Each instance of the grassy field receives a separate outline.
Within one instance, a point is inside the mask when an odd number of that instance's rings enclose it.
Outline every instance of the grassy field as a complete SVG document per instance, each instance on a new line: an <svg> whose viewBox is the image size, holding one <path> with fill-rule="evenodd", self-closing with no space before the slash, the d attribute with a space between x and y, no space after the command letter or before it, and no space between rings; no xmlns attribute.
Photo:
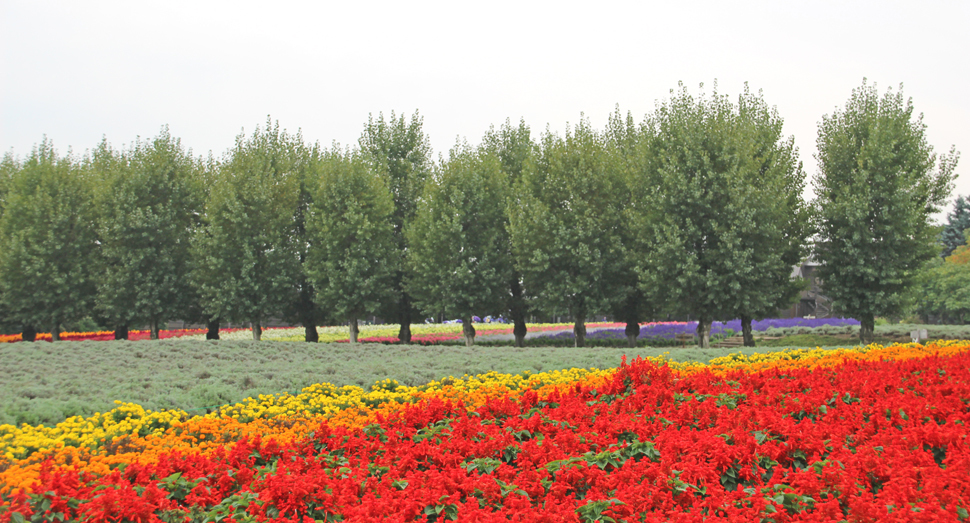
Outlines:
<svg viewBox="0 0 970 523"><path fill-rule="evenodd" d="M45 343L13 343L0 346L0 408L0 424L53 424L73 415L86 415L113 409L115 400L137 403L152 410L177 408L201 414L207 409L261 394L292 392L319 382L367 387L377 381L390 378L407 385L420 385L450 376L484 373L493 370L505 373L534 372L567 368L610 368L618 365L623 355L653 356L666 352L676 361L706 360L733 352L727 349L674 348L553 347L413 346L370 344L310 344L298 342L206 341L165 340L161 341L93 341ZM741 351L747 353L766 350L755 348Z"/></svg>

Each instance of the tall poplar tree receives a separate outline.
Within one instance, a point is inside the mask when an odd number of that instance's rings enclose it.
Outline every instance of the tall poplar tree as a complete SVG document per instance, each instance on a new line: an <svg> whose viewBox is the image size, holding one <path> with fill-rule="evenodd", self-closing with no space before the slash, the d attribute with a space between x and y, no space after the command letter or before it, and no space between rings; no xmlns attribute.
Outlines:
<svg viewBox="0 0 970 523"><path fill-rule="evenodd" d="M506 309L509 280L512 273L505 210L508 185L497 157L482 150L475 151L466 144L458 144L440 170L426 185L415 216L405 232L409 251L407 262L409 266L408 292L413 296L417 307L431 316L438 312L460 317L467 346L474 344L475 330L472 324L473 314L496 314Z"/></svg>
<svg viewBox="0 0 970 523"><path fill-rule="evenodd" d="M620 176L624 183L621 190L616 192L616 197L623 210L623 225L620 229L620 234L623 253L622 263L616 274L616 291L618 299L614 303L613 314L616 319L625 323L625 333L629 347L636 347L640 329L640 322L657 312L653 302L649 300L639 285L639 277L636 268L640 258L649 246L639 241L639 230L631 224L636 220L630 218L636 215L640 207L650 205L647 201L634 198L644 159L642 148L648 135L644 134L643 128L635 123L630 112L624 117L617 108L608 121L605 133L606 142L612 167Z"/></svg>
<svg viewBox="0 0 970 523"><path fill-rule="evenodd" d="M814 180L817 213L818 233L814 248L815 258L821 263L817 273L838 311L860 320L860 341L872 343L875 316L899 313L923 265L938 254L937 231L930 222L931 215L939 210L952 189L958 155L954 150L938 159L925 137L926 128L921 115L914 117L912 100L903 98L902 86L895 94L890 90L880 98L875 85L868 85L864 79L862 86L854 90L845 107L823 117L818 134L818 173Z"/></svg>
<svg viewBox="0 0 970 523"><path fill-rule="evenodd" d="M20 162L15 158L13 154L8 152L4 154L0 161L0 220L2 220L3 212L5 205L9 186L11 181L20 169ZM29 326L25 329L11 318L11 314L7 311L5 303L2 296L2 290L0 290L0 328L2 333L12 333L20 329L23 335L23 341L34 341L36 333L31 330ZM4 245L0 243L0 250L4 249Z"/></svg>
<svg viewBox="0 0 970 523"><path fill-rule="evenodd" d="M45 138L31 153L9 181L0 228L0 284L0 291L8 312L16 321L33 328L50 330L53 340L60 340L61 325L88 317L93 301L97 274L93 266L97 247L91 191L91 185L70 155L59 157L51 142Z"/></svg>
<svg viewBox="0 0 970 523"><path fill-rule="evenodd" d="M360 149L386 178L386 183L392 194L395 207L392 217L395 238L402 258L406 259L407 251L404 231L415 214L417 199L420 195L425 181L430 174L432 166L430 144L422 129L424 122L416 111L408 122L402 114L399 118L392 112L388 120L381 112L377 119L370 117L359 140ZM406 263L396 274L392 285L396 292L396 298L388 303L382 313L385 318L400 323L399 340L403 343L411 343L410 325L418 312L406 288Z"/></svg>
<svg viewBox="0 0 970 523"><path fill-rule="evenodd" d="M356 344L358 337L358 319L379 310L382 304L397 297L392 279L399 273L400 255L391 220L394 210L393 199L383 176L358 153L344 153L335 149L321 157L319 178L312 190L313 200L307 216L307 239L310 246L305 267L309 279L316 291L315 298L322 308L330 311L333 317L348 322L350 327L350 341Z"/></svg>
<svg viewBox="0 0 970 523"><path fill-rule="evenodd" d="M279 316L294 299L301 273L298 242L294 229L294 214L300 198L300 171L304 157L300 135L292 136L280 130L278 124L268 120L265 129L257 128L250 138L242 134L237 137L236 144L220 168L206 206L207 227L194 236L193 254L196 259L194 278L203 307L209 316L231 321L252 322L254 340L260 340L263 321L275 316Z"/></svg>
<svg viewBox="0 0 970 523"><path fill-rule="evenodd" d="M788 292L790 229L796 217L787 215L789 199L798 202L798 170L791 171L789 145L778 145L779 118L766 108L760 98L746 93L737 107L717 92L694 99L683 85L645 121L642 171L633 184L636 202L634 217L644 248L638 264L642 292L671 313L682 316L692 315L698 319L697 337L701 346L708 348L712 321L731 319L737 314L750 317L764 314Z"/></svg>
<svg viewBox="0 0 970 523"><path fill-rule="evenodd" d="M793 267L799 264L807 250L807 238L811 231L810 211L803 197L805 178L793 137L783 138L782 133L783 120L775 108L768 108L760 92L756 95L750 92L746 84L745 91L738 99L736 137L738 154L743 166L739 172L740 198L751 212L737 228L741 229L741 250L747 257L747 267L737 274L741 289L733 293L735 314L741 320L744 345L754 347L752 320L773 317L780 310L790 306L804 287L803 280L791 278Z"/></svg>
<svg viewBox="0 0 970 523"><path fill-rule="evenodd" d="M482 145L486 151L498 157L509 187L508 196L509 201L502 205L505 209L515 200L516 196L514 191L522 174L528 163L533 161L535 148L530 129L524 121L513 127L508 119L499 130L491 129L485 134ZM528 310L528 300L523 283L521 271L513 263L509 281L509 288L507 308L512 321L515 346L522 348L527 331L526 317ZM511 237L507 236L509 242L505 250L511 259L512 248ZM508 230L508 215L506 211L504 229Z"/></svg>
<svg viewBox="0 0 970 523"><path fill-rule="evenodd" d="M169 320L180 317L189 304L187 300L192 294L188 278L190 239L203 204L196 163L186 152L178 139L171 136L167 128L163 128L159 135L150 141L136 142L131 149L120 154L119 161L110 161L111 152L103 150L95 163L107 168L100 180L98 195L99 227L102 267L98 279L97 305L104 317L124 329L134 323L146 322L149 326L151 339L158 339L161 327Z"/></svg>
<svg viewBox="0 0 970 523"><path fill-rule="evenodd" d="M590 313L612 309L616 298L616 276L623 263L622 228L622 208L615 195L624 188L622 180L611 166L603 138L584 119L563 137L547 132L540 141L540 151L533 166L523 172L515 198L510 206L510 230L516 264L522 272L526 288L536 299L538 306L550 313L566 310L573 319L576 346L585 346L585 323Z"/></svg>
<svg viewBox="0 0 970 523"><path fill-rule="evenodd" d="M315 298L316 290L306 271L306 267L310 260L308 231L307 222L310 216L310 209L314 200L313 195L320 182L325 155L316 143L311 147L304 146L297 136L299 158L296 163L299 167L296 173L299 179L299 197L292 216L293 221L290 227L298 254L299 263L302 269L296 278L293 298L283 309L283 318L291 322L303 324L306 342L316 342L320 340L316 325L325 324L328 312L319 305L321 301Z"/></svg>

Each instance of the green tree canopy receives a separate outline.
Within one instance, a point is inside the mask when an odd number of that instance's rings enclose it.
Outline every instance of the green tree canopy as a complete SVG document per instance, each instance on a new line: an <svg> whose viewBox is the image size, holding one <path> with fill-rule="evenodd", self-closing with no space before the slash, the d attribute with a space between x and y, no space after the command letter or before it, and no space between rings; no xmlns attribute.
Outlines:
<svg viewBox="0 0 970 523"><path fill-rule="evenodd" d="M98 249L95 227L90 183L69 155L61 158L46 137L31 153L9 181L0 226L0 282L0 291L10 317L27 327L50 329L53 339L58 341L62 325L88 317L95 293L95 280L98 276L93 266Z"/></svg>
<svg viewBox="0 0 970 523"><path fill-rule="evenodd" d="M505 211L508 184L497 156L459 144L454 148L436 176L429 180L419 201L416 215L405 231L409 250L408 262L411 274L407 288L417 307L428 315L445 314L462 318L466 345L473 345L475 333L471 317L476 314L497 314L507 309L511 263Z"/></svg>
<svg viewBox="0 0 970 523"><path fill-rule="evenodd" d="M316 185L312 188L313 202L309 208L307 223L307 239L310 246L305 267L310 281L316 289L316 301L334 317L350 323L350 342L357 342L359 318L379 310L386 301L393 300L397 295L392 284L400 263L400 255L391 220L394 210L393 200L384 178L364 157L356 153L342 153L336 149L324 155L319 165L321 173Z"/></svg>
<svg viewBox="0 0 970 523"><path fill-rule="evenodd" d="M881 99L875 86L864 83L854 90L845 107L823 118L818 133L818 154L819 172L814 181L818 228L814 252L819 263L818 274L834 304L842 313L861 320L860 339L865 343L871 343L875 316L899 313L922 265L937 254L936 233L929 220L945 201L951 189L958 155L954 151L942 157L937 168L937 157L927 142L922 116L914 118L912 101L904 99L902 89L895 93L890 90Z"/></svg>
<svg viewBox="0 0 970 523"><path fill-rule="evenodd" d="M536 161L524 170L510 206L510 230L515 261L523 275L527 292L536 297L537 305L551 314L565 310L575 321L576 346L584 346L586 317L594 311L610 310L616 298L615 285L617 272L622 265L623 248L620 230L622 226L622 209L617 196L624 189L622 181L611 165L603 137L594 131L585 119L562 138L548 132L542 137Z"/></svg>
<svg viewBox="0 0 970 523"><path fill-rule="evenodd" d="M254 339L259 340L263 321L273 316L280 315L294 299L301 273L294 216L299 204L302 162L306 157L300 135L292 136L279 129L278 123L268 121L265 129L257 129L251 137L238 136L235 147L220 168L206 204L207 227L194 236L193 254L196 259L194 277L203 307L209 316L226 320L252 323Z"/></svg>
<svg viewBox="0 0 970 523"><path fill-rule="evenodd" d="M139 142L112 161L113 154L102 145L94 164L107 167L101 174L97 198L99 218L98 227L102 258L102 271L98 278L97 305L102 315L114 325L123 327L142 322L148 323L152 339L158 339L160 327L168 320L182 317L192 293L188 277L190 239L203 205L201 186L196 162L186 152L179 141L164 128L152 141Z"/></svg>
<svg viewBox="0 0 970 523"><path fill-rule="evenodd" d="M395 237L403 259L407 253L404 231L415 214L417 200L432 169L430 144L422 129L424 122L416 111L408 122L403 115L397 118L393 112L386 121L382 112L377 119L370 117L359 140L360 150L380 169L392 194L395 207L392 219ZM393 288L397 289L397 297L387 303L382 313L385 318L400 323L399 339L403 343L410 343L411 337L410 325L417 312L406 289L406 264L402 264L394 279Z"/></svg>

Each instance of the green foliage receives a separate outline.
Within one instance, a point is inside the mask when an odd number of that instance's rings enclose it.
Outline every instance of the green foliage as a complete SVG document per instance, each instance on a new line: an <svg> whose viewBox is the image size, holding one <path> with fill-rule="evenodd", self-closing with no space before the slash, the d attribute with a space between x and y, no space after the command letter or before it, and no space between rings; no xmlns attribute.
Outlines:
<svg viewBox="0 0 970 523"><path fill-rule="evenodd" d="M741 292L735 294L734 316L745 318L761 319L772 316L780 309L789 307L797 298L803 282L791 280L792 267L800 263L805 253L806 238L811 231L809 209L802 196L805 184L805 177L792 136L784 140L782 133L783 120L774 108L768 108L760 93L756 97L745 86L745 92L739 97L737 138L744 163L737 183L744 185L740 199L750 214L743 214L739 223L734 225L742 232L741 254L748 257L748 263L738 272L737 277L741 282Z"/></svg>
<svg viewBox="0 0 970 523"><path fill-rule="evenodd" d="M193 254L196 259L194 278L203 307L209 315L225 320L241 322L250 321L257 327L263 319L279 314L293 301L301 273L298 240L294 217L299 205L301 170L308 168L301 136L290 136L269 119L264 130L257 129L249 139L242 135L237 137L236 145L220 169L206 204L206 227L193 237ZM254 337L258 339L260 329L254 329Z"/></svg>
<svg viewBox="0 0 970 523"><path fill-rule="evenodd" d="M387 121L381 112L376 120L371 115L359 141L360 150L379 170L385 178L385 182L392 194L394 205L392 220L394 234L401 257L405 261L407 253L404 230L415 214L417 201L423 189L425 181L430 175L432 166L430 144L422 129L424 122L416 111L408 122L402 114L398 119L393 112ZM393 285L398 297L388 302L380 315L384 318L401 324L400 340L410 342L410 322L417 313L405 288L406 262L395 275Z"/></svg>
<svg viewBox="0 0 970 523"><path fill-rule="evenodd" d="M45 139L26 159L9 180L0 228L0 289L7 312L14 321L58 334L62 324L75 321L87 316L94 296L94 285L97 275L93 265L97 250L90 182L69 156L59 158L51 142Z"/></svg>
<svg viewBox="0 0 970 523"><path fill-rule="evenodd" d="M515 260L530 295L535 296L538 307L551 313L566 310L576 321L578 334L584 333L583 321L591 311L609 310L616 299L617 274L623 267L624 253L620 231L623 226L621 200L617 195L623 191L622 179L611 166L611 160L603 138L584 120L562 138L548 132L542 137L535 163L524 170L510 205L510 230ZM576 344L584 343L582 335L577 335Z"/></svg>
<svg viewBox="0 0 970 523"><path fill-rule="evenodd" d="M929 267L920 275L917 308L918 313L925 319L931 319L944 323L955 323L966 324L970 318L970 264L956 263L951 257L944 260L933 260L928 263Z"/></svg>
<svg viewBox="0 0 970 523"><path fill-rule="evenodd" d="M951 255L956 248L966 244L966 231L970 230L970 200L962 196L958 196L955 201L953 210L948 215L947 222L940 234L939 242L943 244L943 249L941 256L945 258Z"/></svg>
<svg viewBox="0 0 970 523"><path fill-rule="evenodd" d="M815 180L818 235L813 254L820 263L817 273L838 311L862 321L860 335L865 342L871 339L874 317L901 313L922 265L937 254L936 232L930 223L930 216L939 210L951 190L958 155L953 151L940 159L938 170L934 170L937 158L925 137L926 128L921 116L914 119L912 101L903 99L902 87L895 95L890 89L881 99L875 86L864 83L854 91L845 107L822 119L818 137L819 173Z"/></svg>
<svg viewBox="0 0 970 523"><path fill-rule="evenodd" d="M382 303L394 299L393 278L399 267L400 255L393 233L391 217L394 211L394 204L384 178L360 155L333 150L321 159L319 180L312 190L313 198L307 222L307 238L310 244L309 255L305 263L306 272L316 291L316 301L336 318L352 321L378 310Z"/></svg>
<svg viewBox="0 0 970 523"><path fill-rule="evenodd" d="M112 152L105 142L95 153L88 166L101 181L96 198L99 215L98 228L102 258L102 270L98 278L97 306L101 314L112 326L148 323L154 332L169 319L178 318L188 306L192 292L186 275L188 271L190 237L197 225L203 202L196 164L185 152L179 141L164 128L151 142L137 142L131 150L120 153Z"/></svg>
<svg viewBox="0 0 970 523"><path fill-rule="evenodd" d="M0 161L0 219L2 219L4 209L6 205L7 195L9 186L16 173L21 169L20 162L10 153L5 153ZM20 329L20 325L11 316L7 310L2 295L2 287L0 287L0 333L14 333ZM0 244L0 249L3 249L3 244Z"/></svg>
<svg viewBox="0 0 970 523"><path fill-rule="evenodd" d="M457 145L451 152L440 172L427 183L415 217L405 232L409 248L408 263L410 275L407 287L417 306L428 315L442 314L463 319L466 325L470 325L472 316L504 312L511 275L511 260L508 235L505 228L505 208L508 185L497 156L472 149L465 145Z"/></svg>
<svg viewBox="0 0 970 523"><path fill-rule="evenodd" d="M798 262L808 229L801 195L804 179L792 140L781 140L782 119L757 96L746 90L736 106L715 91L710 97L692 98L683 85L645 121L639 145L642 157L631 183L634 199L629 212L638 232L638 269L641 289L649 299L675 315L692 315L699 318L702 343L707 343L708 332L701 332L712 320L740 317L765 317L796 295L799 288L790 282L791 266Z"/></svg>

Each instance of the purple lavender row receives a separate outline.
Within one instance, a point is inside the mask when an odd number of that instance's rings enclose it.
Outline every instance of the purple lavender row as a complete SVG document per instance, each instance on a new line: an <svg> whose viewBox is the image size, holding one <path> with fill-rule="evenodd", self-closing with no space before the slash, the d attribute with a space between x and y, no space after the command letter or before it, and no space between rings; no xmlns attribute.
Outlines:
<svg viewBox="0 0 970 523"><path fill-rule="evenodd" d="M798 318L788 319L769 319L752 321L752 330L756 332L764 332L771 328L783 329L797 327L814 328L824 326L857 326L861 323L856 319L833 318L812 319ZM697 326L697 321L680 324L664 324L646 325L641 327L639 337L644 338L660 338L673 339L680 334L695 335ZM588 333L586 339L625 339L624 328L604 329ZM741 320L737 319L726 322L716 322L712 324L711 335L718 335L729 329L737 334L741 333ZM571 339L575 336L572 331L563 331L547 336L551 338Z"/></svg>

